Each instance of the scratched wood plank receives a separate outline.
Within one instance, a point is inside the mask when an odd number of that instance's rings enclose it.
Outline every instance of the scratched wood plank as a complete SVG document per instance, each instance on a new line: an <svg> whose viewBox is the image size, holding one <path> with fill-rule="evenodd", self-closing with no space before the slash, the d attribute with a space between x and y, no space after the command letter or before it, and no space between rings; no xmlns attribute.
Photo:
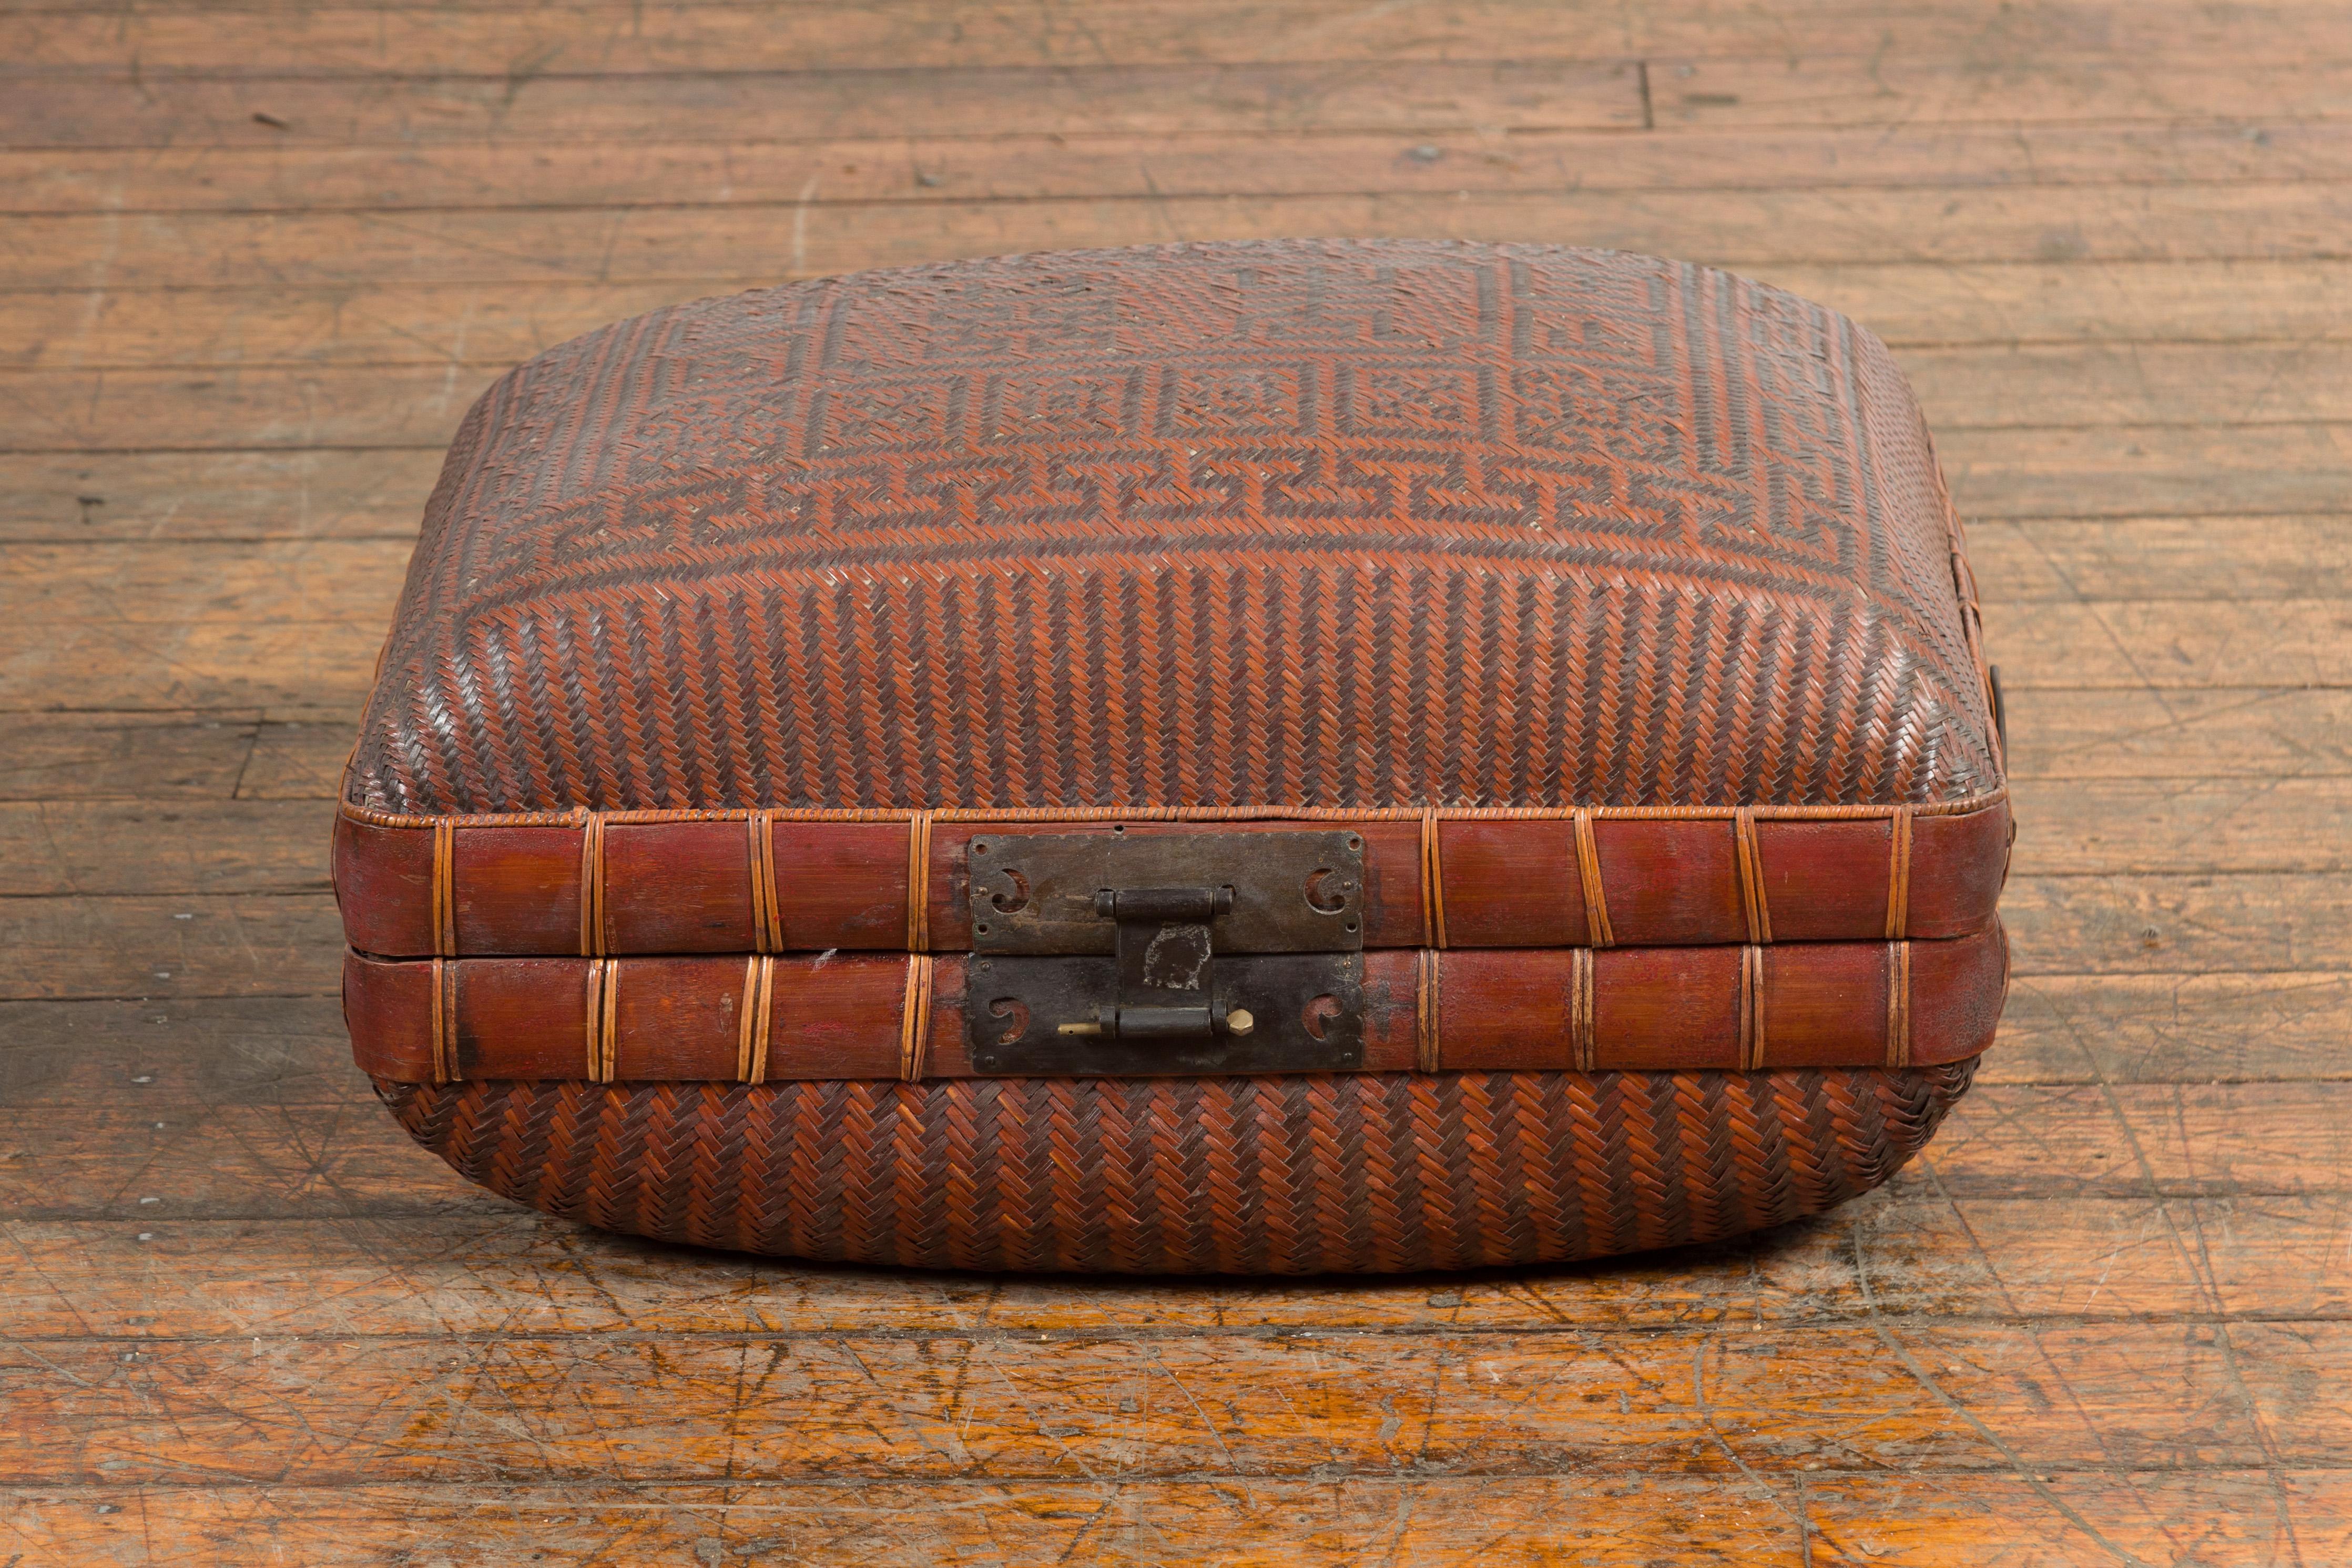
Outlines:
<svg viewBox="0 0 2352 1568"><path fill-rule="evenodd" d="M1212 132L1182 138L1006 134L978 140L906 137L799 142L737 139L723 144L639 139L625 144L368 148L282 140L260 146L0 152L0 210L133 212L211 207L309 210L594 205L602 206L862 202L961 202L991 197L1211 195L1592 189L1797 189L1845 186L2167 184L2193 179L2340 180L2352 158L2341 124L2119 126L2060 124L1988 132L1948 126L1816 132L1666 130L1633 140L1615 132L1536 130L1318 134L1292 139L1282 161L1251 159L1263 139Z"/></svg>
<svg viewBox="0 0 2352 1568"><path fill-rule="evenodd" d="M59 542L92 540L276 539L301 537L394 538L413 542L426 498L441 466L442 450L422 447L387 449L230 450L202 452L139 450L0 456L0 542Z"/></svg>
<svg viewBox="0 0 2352 1568"><path fill-rule="evenodd" d="M885 1565L931 1563L938 1551L1013 1568L1087 1559L1114 1564L1160 1563L1178 1539L1203 1563L1490 1563L1499 1544L1598 1568L1646 1568L1681 1553L1695 1561L1778 1565L1858 1559L1904 1568L1942 1568L1952 1541L1969 1542L1969 1560L1994 1568L2042 1568L2099 1560L2169 1564L2285 1563L2302 1559L2305 1542L2333 1547L2347 1532L2340 1479L2327 1471L2124 1472L1850 1478L1715 1481L1660 1477L1636 1500L1607 1481L1560 1474L1534 1479L1363 1478L1325 1482L1123 1482L1090 1479L1017 1485L854 1483L846 1487L568 1487L311 1489L278 1486L20 1491L27 1541L69 1555L123 1542L157 1563L211 1562L225 1543L252 1542L325 1566L368 1561L352 1531L363 1522L394 1516L464 1564L547 1547L551 1556L622 1561L729 1554L796 1562L856 1544L864 1560ZM133 1500L119 1517L96 1512L108 1494Z"/></svg>
<svg viewBox="0 0 2352 1568"><path fill-rule="evenodd" d="M0 900L0 998L67 998L78 996L331 994L340 985L341 936L331 897L324 893L187 894L163 896L7 898Z"/></svg>
<svg viewBox="0 0 2352 1568"><path fill-rule="evenodd" d="M2115 58L2102 51L2013 59L1990 71L1966 58L1855 54L1794 62L1784 57L1703 55L1649 62L1651 119L1658 125L1880 126L2055 119L2159 122L2231 113L2299 120L2340 118L2352 110L2352 79L2233 58L2225 70L2158 55L2118 71Z"/></svg>
<svg viewBox="0 0 2352 1568"><path fill-rule="evenodd" d="M144 146L203 137L226 145L273 144L289 133L253 117L262 111L305 136L340 143L625 139L646 134L720 142L756 123L768 137L955 135L985 118L1001 132L1174 133L1207 129L1287 132L1477 126L1639 128L1643 119L1639 68L1627 61L1538 61L1383 65L1260 64L920 70L743 72L562 77L367 75L346 79L25 79L0 100L0 143L14 147Z"/></svg>
<svg viewBox="0 0 2352 1568"><path fill-rule="evenodd" d="M95 620L127 626L169 625L247 615L282 617L293 605L308 605L318 619L366 621L385 625L414 546L401 539L147 543L89 542L0 545L0 586L17 613L50 625Z"/></svg>
<svg viewBox="0 0 2352 1568"><path fill-rule="evenodd" d="M1913 1179L1827 1215L1738 1242L1625 1260L1604 1269L1556 1268L1403 1280L1041 1279L810 1267L606 1237L520 1209L473 1208L440 1215L225 1220L188 1216L163 1200L122 1219L5 1221L0 1242L17 1259L8 1297L14 1338L31 1341L371 1336L771 1333L971 1334L1433 1329L1499 1332L1764 1322L1790 1327L1886 1314L1979 1316L1990 1303L2007 1315L2093 1321L2178 1315L2182 1310L2267 1321L2342 1320L2352 1309L2345 1280L2323 1266L2352 1197L1952 1199Z"/></svg>
<svg viewBox="0 0 2352 1568"><path fill-rule="evenodd" d="M2083 185L2245 180L2340 180L2352 175L2352 126L2331 123L2206 124L1876 127L1820 131L1667 129L1635 139L1612 132L1486 130L1320 134L1287 139L1282 158L1265 158L1258 135L900 137L800 142L768 141L757 123L724 144L642 138L625 142L352 147L288 138L268 145L0 151L0 212L41 213L238 210L372 211L386 208L774 205L781 202L967 202L978 199L1090 196L1296 195L1352 192L1865 188L1874 186ZM2190 304L2197 311L2226 309L2227 300L2208 296Z"/></svg>
<svg viewBox="0 0 2352 1568"><path fill-rule="evenodd" d="M553 5L520 9L433 7L152 7L75 14L28 6L0 16L0 71L51 77L139 69L152 76L512 72L613 75L650 71L1126 64L1184 61L1494 59L1504 38L1513 57L1605 58L1664 50L1803 56L1868 52L2010 58L2070 51L2214 51L2233 61L2290 61L2347 42L2341 16L2326 5L2271 4L2234 6L2225 21L2202 5L2151 2L2116 13L2095 5L1906 5L1644 6L1465 3L1391 14L1336 3L1293 4L1274 11L1229 0L1190 8L1097 3L1082 18L998 5L817 5L791 6Z"/></svg>
<svg viewBox="0 0 2352 1568"><path fill-rule="evenodd" d="M2024 781L2011 785L2016 816L2022 825L2013 863L2019 870L2039 874L2103 874L2166 871L2185 874L2264 870L2352 870L2352 782L2336 778L2210 780L2192 776L2114 780Z"/></svg>
<svg viewBox="0 0 2352 1568"><path fill-rule="evenodd" d="M121 1105L165 1110L184 1104L339 1107L352 1101L358 1088L336 995L301 997L162 998L82 1003L0 1002L0 1101L24 1112L61 1105Z"/></svg>
<svg viewBox="0 0 2352 1568"><path fill-rule="evenodd" d="M996 202L805 205L792 199L698 211L690 225L661 208L419 211L388 224L370 213L113 213L11 217L0 242L16 289L255 288L258 285L627 284L768 280L1025 250L1328 234L1523 241L1637 248L1738 269L1927 263L2340 259L2336 236L2352 212L2352 189L2342 184L2227 182L2174 186L1889 188L1861 201L1839 190L1421 192L1287 196L1102 196Z"/></svg>
<svg viewBox="0 0 2352 1568"><path fill-rule="evenodd" d="M152 1487L12 1489L1 1494L35 1563L215 1563L226 1553L269 1553L326 1568L381 1561L385 1541L426 1542L439 1561L471 1566L542 1554L559 1561L821 1562L850 1552L880 1568L922 1568L943 1560L1034 1568L1081 1560L1122 1567L1167 1562L1172 1548L1201 1563L1490 1564L1506 1549L1527 1561L1636 1568L1681 1560L1783 1568L1842 1562L1947 1568L1956 1542L1984 1568L2064 1568L2096 1561L2187 1568L2310 1562L2352 1536L2352 1502L2340 1473L2326 1469L1951 1471L1923 1468L1898 1476L1647 1477L1639 1489L1565 1468L1525 1479L1407 1473L1304 1481L1220 1477L1168 1482L1096 1478L1023 1483L874 1481L626 1486L609 1483L331 1487L203 1481Z"/></svg>
<svg viewBox="0 0 2352 1568"><path fill-rule="evenodd" d="M326 714L305 709L266 712L248 710L11 713L7 719L9 744L0 750L0 800L17 801L292 799L330 797L358 721L356 709Z"/></svg>
<svg viewBox="0 0 2352 1568"><path fill-rule="evenodd" d="M1937 451L1957 500L1969 517L2125 516L2163 513L2186 516L2333 511L2341 510L2340 471L2352 460L2352 425L2303 419L2255 425L2220 422L2158 427L2072 427L2035 430L1939 429Z"/></svg>
<svg viewBox="0 0 2352 1568"><path fill-rule="evenodd" d="M780 274L643 283L506 282L185 291L112 287L0 293L0 352L8 368L76 370L316 364L476 366L500 368L600 325L666 305L772 283ZM1832 265L1751 264L1748 274L1849 313L1896 349L2034 342L2340 340L2352 335L2352 317L2341 301L2352 262L2292 261Z"/></svg>
<svg viewBox="0 0 2352 1568"><path fill-rule="evenodd" d="M2067 600L2144 600L2182 598L2240 600L2343 596L2352 589L2352 517L2289 515L2205 518L2163 517L1979 521L1967 526L1969 563L1986 602L2004 605Z"/></svg>
<svg viewBox="0 0 2352 1568"><path fill-rule="evenodd" d="M154 1482L185 1475L314 1482L708 1479L1177 1477L1220 1471L1265 1477L1407 1466L1469 1475L1586 1467L1666 1468L1699 1475L1934 1468L2075 1468L2093 1441L2105 1467L2340 1465L2352 1417L2318 1386L2352 1373L2352 1324L2035 1322L1884 1318L1782 1335L1759 1325L1668 1328L1592 1342L1584 1331L1207 1334L671 1334L432 1340L278 1339L0 1344L17 1418L0 1430L0 1481L16 1485Z"/></svg>
<svg viewBox="0 0 2352 1568"><path fill-rule="evenodd" d="M2145 56L2119 72L2104 55L2026 55L1996 70L1946 58L1875 54L1866 48L1838 55L1698 56L1647 62L1499 58L1483 59L958 68L589 74L362 74L340 79L252 77L232 81L147 74L22 79L0 103L0 142L21 148L146 146L198 139L247 147L300 138L343 143L663 138L725 141L733 128L755 124L765 137L947 135L983 122L995 133L1169 133L1248 129L1272 132L1706 125L1769 127L2172 121L2231 116L2326 121L2352 112L2352 68L2327 58L2210 68L2189 50Z"/></svg>
<svg viewBox="0 0 2352 1568"><path fill-rule="evenodd" d="M0 800L33 801L105 797L184 799L226 798L234 793L253 745L259 715L254 711L188 712L149 711L138 713L82 713L10 716L8 745L0 748Z"/></svg>
<svg viewBox="0 0 2352 1568"><path fill-rule="evenodd" d="M2352 1035L2352 974L2231 971L2218 973L2021 976L2011 987L1995 1048L1982 1061L1980 1083L2150 1082L2318 1079L2352 1079L2352 1055L2343 1045Z"/></svg>
<svg viewBox="0 0 2352 1568"><path fill-rule="evenodd" d="M329 889L327 845L333 808L320 801L221 801L0 802L0 896L320 892Z"/></svg>
<svg viewBox="0 0 2352 1568"><path fill-rule="evenodd" d="M366 691L398 586L387 582L378 609L362 622L301 615L266 620L233 616L173 624L0 623L0 708L21 709L41 704L98 710L117 705L212 708L280 705L333 705L355 714Z"/></svg>

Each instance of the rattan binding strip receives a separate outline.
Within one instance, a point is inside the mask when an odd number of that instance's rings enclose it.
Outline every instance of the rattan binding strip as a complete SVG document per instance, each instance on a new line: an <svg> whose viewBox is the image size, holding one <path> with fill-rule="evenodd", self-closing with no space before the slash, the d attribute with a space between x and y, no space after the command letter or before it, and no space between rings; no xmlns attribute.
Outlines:
<svg viewBox="0 0 2352 1568"><path fill-rule="evenodd" d="M773 844L773 817L765 812L754 814L749 820L749 852L754 910L753 930L756 952L769 953L783 951L781 909L777 895Z"/></svg>
<svg viewBox="0 0 2352 1568"><path fill-rule="evenodd" d="M1900 941L1907 936L1913 838L1913 814L1907 807L1898 810L1890 823L1890 865L1885 935L1889 941Z"/></svg>
<svg viewBox="0 0 2352 1568"><path fill-rule="evenodd" d="M744 1083L756 1084L764 1081L772 1027L775 957L762 954L748 959L745 985L739 1014L738 1079Z"/></svg>
<svg viewBox="0 0 2352 1568"><path fill-rule="evenodd" d="M617 1039L616 1017L620 972L617 959L602 958L592 961L587 969L584 1035L586 1079L599 1084L614 1081Z"/></svg>
<svg viewBox="0 0 2352 1568"><path fill-rule="evenodd" d="M581 955L591 957L600 957L606 952L604 926L604 817L598 814L588 814L583 824L581 878Z"/></svg>
<svg viewBox="0 0 2352 1568"><path fill-rule="evenodd" d="M1748 943L1741 948L1739 998L1740 1043L1739 1064L1742 1070L1755 1070L1764 1065L1767 1046L1764 1011L1766 948Z"/></svg>
<svg viewBox="0 0 2352 1568"><path fill-rule="evenodd" d="M1588 809L1578 809L1573 819L1580 885L1586 917L1588 944L1598 949L1614 946L1611 930L1593 824L1593 814Z"/></svg>
<svg viewBox="0 0 2352 1568"><path fill-rule="evenodd" d="M1421 819L1421 865L1423 895L1424 946L1442 950L1446 944L1443 872L1439 829L1441 819L1435 807L1425 808Z"/></svg>
<svg viewBox="0 0 2352 1568"><path fill-rule="evenodd" d="M431 914L436 956L457 956L455 899L455 826L446 820L436 823L434 833L431 898Z"/></svg>
<svg viewBox="0 0 2352 1568"><path fill-rule="evenodd" d="M918 1082L923 1079L927 1064L932 1006L934 957L919 952L910 955L902 1009L899 1076L902 1081Z"/></svg>
<svg viewBox="0 0 2352 1568"><path fill-rule="evenodd" d="M1416 1069L1424 1073L1437 1071L1441 1063L1440 1022L1441 955L1436 949L1422 949L1415 955Z"/></svg>
<svg viewBox="0 0 2352 1568"><path fill-rule="evenodd" d="M1913 804L1815 804L1433 807L1248 805L1228 806L1097 806L916 808L904 806L625 808L584 814L580 809L434 814L404 813L339 802L339 815L355 822L380 827L428 828L444 822L467 827L572 826L588 816L618 824L732 821L763 813L777 821L798 823L910 822L919 816L930 822L1003 826L1121 822L1189 822L1307 821L1339 823L1418 820L1433 816L1441 822L1563 821L1588 813L1597 820L1727 821L1748 809L1760 821L1812 822L1890 819L1898 810L1925 816L1966 815L2002 805L2010 795L2006 786L1949 800Z"/></svg>
<svg viewBox="0 0 2352 1568"><path fill-rule="evenodd" d="M1572 1062L1577 1070L1592 1071L1597 1058L1597 1035L1595 1020L1594 955L1591 948L1572 949L1570 1013Z"/></svg>
<svg viewBox="0 0 2352 1568"><path fill-rule="evenodd" d="M1761 944L1772 942L1769 905L1754 811L1743 807L1735 817L1735 834L1739 887L1749 942Z"/></svg>
<svg viewBox="0 0 2352 1568"><path fill-rule="evenodd" d="M907 922L908 951L919 954L929 950L929 891L933 817L929 812L919 812L908 819L908 916Z"/></svg>
<svg viewBox="0 0 2352 1568"><path fill-rule="evenodd" d="M1888 1026L1886 1064L1889 1068L1906 1068L1911 1066L1912 1051L1911 965L1912 949L1908 941L1898 941L1888 943L1887 984Z"/></svg>

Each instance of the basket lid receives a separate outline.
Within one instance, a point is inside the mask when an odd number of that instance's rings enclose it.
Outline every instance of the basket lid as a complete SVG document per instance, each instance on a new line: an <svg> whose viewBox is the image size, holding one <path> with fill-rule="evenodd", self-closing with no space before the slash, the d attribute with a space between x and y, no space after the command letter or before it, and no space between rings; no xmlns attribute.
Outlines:
<svg viewBox="0 0 2352 1568"><path fill-rule="evenodd" d="M656 310L562 345L502 377L467 416L435 492L345 787L352 806L404 813L750 807L1549 806L1942 803L1997 789L2000 771L1959 534L1916 406L1883 344L1843 315L1727 273L1637 256L1533 246L1320 241L1202 245L1026 256L849 275Z"/></svg>

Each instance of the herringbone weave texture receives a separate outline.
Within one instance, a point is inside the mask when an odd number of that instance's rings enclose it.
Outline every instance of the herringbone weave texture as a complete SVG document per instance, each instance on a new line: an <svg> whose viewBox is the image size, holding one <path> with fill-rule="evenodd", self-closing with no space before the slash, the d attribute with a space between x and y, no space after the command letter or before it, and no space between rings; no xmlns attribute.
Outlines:
<svg viewBox="0 0 2352 1568"><path fill-rule="evenodd" d="M414 813L595 808L1928 803L2000 783L1955 572L1949 510L1917 412L1882 345L1842 315L1724 273L1647 258L1539 247L1334 240L1043 255L855 275L663 310L562 345L502 378L467 417L436 490L349 781L354 805Z"/></svg>
<svg viewBox="0 0 2352 1568"><path fill-rule="evenodd" d="M1709 1240L1821 1212L1880 1183L1924 1143L1970 1079L1973 1063L1916 1070L1789 1070L1751 1073L1482 1073L1259 1079L620 1084L488 1081L435 1087L379 1082L379 1091L408 1131L472 1180L551 1214L673 1241L823 1259L989 1269L1286 1273L1439 1268L1563 1260Z"/></svg>

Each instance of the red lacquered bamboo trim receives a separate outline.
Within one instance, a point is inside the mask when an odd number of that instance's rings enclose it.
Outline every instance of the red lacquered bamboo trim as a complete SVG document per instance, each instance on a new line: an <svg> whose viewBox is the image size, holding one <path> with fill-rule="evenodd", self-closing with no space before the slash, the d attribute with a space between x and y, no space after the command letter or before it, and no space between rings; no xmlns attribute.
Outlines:
<svg viewBox="0 0 2352 1568"><path fill-rule="evenodd" d="M1892 1068L1909 1068L1912 1057L1911 943L1906 940L1889 942L1887 998L1888 1016L1886 1065Z"/></svg>
<svg viewBox="0 0 2352 1568"><path fill-rule="evenodd" d="M2003 952L1999 928L1961 938L1898 944L1811 942L1670 950L1388 949L1366 954L1366 1070L1454 1071L1499 1068L1715 1068L1921 1065L1984 1050L1998 1016ZM968 1029L970 958L902 954L833 958L811 954L577 959L379 960L356 954L348 960L346 994L357 1060L370 1072L417 1082L467 1078L614 1077L698 1081L963 1077L971 1072L961 1044ZM776 1018L779 993L794 1005L790 1017ZM617 1006L624 970L634 1005Z"/></svg>
<svg viewBox="0 0 2352 1568"><path fill-rule="evenodd" d="M932 814L919 811L908 821L908 951L919 953L929 951L929 899Z"/></svg>
<svg viewBox="0 0 2352 1568"><path fill-rule="evenodd" d="M1423 1072L1437 1072L1441 1060L1439 1032L1440 952L1435 949L1425 949L1415 954L1415 1013L1416 1068Z"/></svg>
<svg viewBox="0 0 2352 1568"><path fill-rule="evenodd" d="M1753 809L1742 808L1734 819L1739 889L1750 942L1768 943L1772 941L1768 896L1764 882Z"/></svg>
<svg viewBox="0 0 2352 1568"><path fill-rule="evenodd" d="M1446 946L1443 871L1441 857L1438 812L1433 807L1424 811L1422 817L1421 847L1424 945L1440 949Z"/></svg>
<svg viewBox="0 0 2352 1568"><path fill-rule="evenodd" d="M581 867L581 955L593 957L605 953L604 890L604 816L591 813L583 822Z"/></svg>
<svg viewBox="0 0 2352 1568"><path fill-rule="evenodd" d="M1898 809L1891 822L1890 874L1887 910L1886 936L1891 942L1906 938L1909 914L1913 835L1913 813L1907 808Z"/></svg>
<svg viewBox="0 0 2352 1568"><path fill-rule="evenodd" d="M561 824L520 828L449 821L403 830L339 824L333 868L348 940L358 949L390 956L853 950L961 949L969 915L939 859L960 865L971 828L957 826L944 840L934 820L799 825L772 814L697 822L646 823L590 812ZM1942 938L1979 928L1991 912L2004 858L2005 806L1964 818L1901 812L1793 833L1764 808L1670 822L1618 818L1600 808L1565 821L1450 825L1450 814L1423 809L1404 824L1357 817L1367 842L1369 946L1490 946ZM547 920L545 891L577 888L579 921ZM1730 829L1719 846L1685 858L1664 845L1701 840L1698 823ZM895 879L906 900L894 917L872 900ZM1545 886L1573 876L1580 889L1565 910ZM1143 822L1145 832L1233 830ZM1260 826L1319 827L1319 820L1296 818Z"/></svg>
<svg viewBox="0 0 2352 1568"><path fill-rule="evenodd" d="M910 954L903 1011L899 1053L899 1078L908 1083L919 1082L925 1077L932 1006L934 959L929 953Z"/></svg>
<svg viewBox="0 0 2352 1568"><path fill-rule="evenodd" d="M1580 881L1582 892L1590 946L1604 948L1615 945L1611 930L1591 810L1580 807L1573 815Z"/></svg>

